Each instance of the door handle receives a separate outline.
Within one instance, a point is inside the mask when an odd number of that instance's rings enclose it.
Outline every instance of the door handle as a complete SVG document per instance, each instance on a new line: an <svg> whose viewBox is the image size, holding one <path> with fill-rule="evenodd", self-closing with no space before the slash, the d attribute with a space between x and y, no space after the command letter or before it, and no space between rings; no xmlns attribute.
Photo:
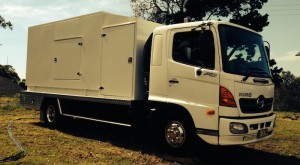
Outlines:
<svg viewBox="0 0 300 165"><path fill-rule="evenodd" d="M131 64L133 61L132 57L129 57L128 59L128 63Z"/></svg>
<svg viewBox="0 0 300 165"><path fill-rule="evenodd" d="M202 72L202 68L199 68L199 70L198 68L196 72L197 76L201 76Z"/></svg>
<svg viewBox="0 0 300 165"><path fill-rule="evenodd" d="M174 84L178 84L180 82L176 79L172 79L168 81L170 82L168 83Z"/></svg>

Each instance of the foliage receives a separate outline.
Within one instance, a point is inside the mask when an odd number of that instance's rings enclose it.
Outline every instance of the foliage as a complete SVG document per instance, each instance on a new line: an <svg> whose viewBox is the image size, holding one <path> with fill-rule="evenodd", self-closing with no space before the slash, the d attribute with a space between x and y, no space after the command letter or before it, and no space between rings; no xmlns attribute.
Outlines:
<svg viewBox="0 0 300 165"><path fill-rule="evenodd" d="M275 83L275 88L279 88L283 81L281 75L280 75L283 70L283 68L278 68L278 66L274 66L277 64L275 60L276 59L272 59L269 61L271 73L273 80L274 85Z"/></svg>
<svg viewBox="0 0 300 165"><path fill-rule="evenodd" d="M26 90L27 88L26 84L26 80L24 79L22 79L22 80L18 82L18 85L24 89Z"/></svg>
<svg viewBox="0 0 300 165"><path fill-rule="evenodd" d="M263 28L269 25L268 18L268 14L261 15L258 11L258 10L262 9L263 5L269 1L267 0L236 0L238 1L233 1L232 7L233 12L232 17L229 21L246 27L247 27L256 31L259 32L263 31Z"/></svg>
<svg viewBox="0 0 300 165"><path fill-rule="evenodd" d="M10 65L1 65L0 63L0 75L1 77L5 77L11 80L15 83L17 83L21 80L20 79L14 68Z"/></svg>
<svg viewBox="0 0 300 165"><path fill-rule="evenodd" d="M10 21L6 21L0 14L0 27L4 28L4 29L8 28L12 30L13 28L13 26L11 22Z"/></svg>
<svg viewBox="0 0 300 165"><path fill-rule="evenodd" d="M227 17L229 18L229 21L252 29L259 32L263 30L263 28L269 24L268 19L268 14L261 15L258 11L268 0L236 0L232 1L216 0L131 0L131 4L135 17L139 17L155 22L165 24L171 24L183 22L185 17L190 17L193 21L207 20L212 17L216 17L219 19Z"/></svg>
<svg viewBox="0 0 300 165"><path fill-rule="evenodd" d="M185 6L188 0L131 0L131 4L134 14L135 17L137 17L149 20L154 22L168 24L172 23L176 23L171 17L178 15L184 14Z"/></svg>
<svg viewBox="0 0 300 165"><path fill-rule="evenodd" d="M275 94L275 100L274 109L282 111L287 111L300 112L300 77L297 77L297 78L289 71L282 71L281 75L282 79L282 85L278 88L276 89Z"/></svg>

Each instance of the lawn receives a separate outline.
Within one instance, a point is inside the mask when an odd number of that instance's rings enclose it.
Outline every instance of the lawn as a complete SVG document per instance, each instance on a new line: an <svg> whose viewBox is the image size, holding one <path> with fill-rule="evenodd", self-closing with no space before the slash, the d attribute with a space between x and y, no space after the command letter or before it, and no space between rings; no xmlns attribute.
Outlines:
<svg viewBox="0 0 300 165"><path fill-rule="evenodd" d="M223 147L198 144L191 150L191 153L180 155L170 155L149 139L142 136L137 136L132 129L91 122L80 120L67 119L63 125L55 129L47 128L44 124L39 121L39 112L34 110L26 109L19 105L19 101L18 97L0 97L0 160L16 154L18 150L8 134L8 125L12 123L11 131L16 139L18 140L26 152L26 156L18 160L7 161L7 163L14 164L230 164L300 164L300 119L296 120L292 120L293 117L287 118L285 117L295 115L291 113L286 114L282 113L277 113L278 115L274 137L262 142L240 146L235 146Z"/></svg>

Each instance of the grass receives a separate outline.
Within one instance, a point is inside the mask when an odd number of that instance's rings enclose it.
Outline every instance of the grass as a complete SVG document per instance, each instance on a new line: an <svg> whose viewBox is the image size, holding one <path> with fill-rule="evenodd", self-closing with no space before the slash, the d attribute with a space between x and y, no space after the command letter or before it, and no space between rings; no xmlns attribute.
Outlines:
<svg viewBox="0 0 300 165"><path fill-rule="evenodd" d="M300 114L289 112L276 112L277 116L276 125L274 135L272 138L261 142L247 145L248 147L253 148L258 150L262 150L267 152L276 153L282 155L300 158L300 119L296 120L293 120L295 116L299 116Z"/></svg>
<svg viewBox="0 0 300 165"><path fill-rule="evenodd" d="M13 155L19 151L7 134L7 128L8 124L14 121L12 131L14 135L22 145L26 152L26 156L20 160L7 162L13 164L182 164L263 164L300 164L300 119L294 120L284 117L288 114L282 113L277 113L277 126L273 137L262 142L240 146L221 147L206 145L197 145L191 150L191 154L181 155L170 155L150 140L134 136L131 129L92 122L68 119L63 125L58 128L54 129L47 128L44 124L39 121L39 112L34 110L26 109L19 105L18 100L18 96L14 97L0 97L0 159ZM294 115L289 113L288 115Z"/></svg>
<svg viewBox="0 0 300 165"><path fill-rule="evenodd" d="M18 152L18 150L8 135L7 131L7 127L10 122L14 121L12 131L14 135L22 145L26 152L26 157L15 162L17 164L77 164L81 163L88 164L144 164L139 162L144 162L147 164L164 164L162 159L152 155L147 154L143 154L139 151L130 150L125 148L115 146L105 140L91 138L100 134L92 135L88 135L95 131L108 131L95 128L98 125L92 125L89 129L89 123L80 122L86 126L79 125L74 121L69 121L70 125L66 125L60 128L61 130L46 128L39 120L39 112L32 110L26 110L19 105L17 97L10 98L6 97L0 97L0 159L9 156L13 155ZM70 131L75 131L75 134L78 127L83 135L75 135L64 133ZM84 137L85 132L87 137Z"/></svg>

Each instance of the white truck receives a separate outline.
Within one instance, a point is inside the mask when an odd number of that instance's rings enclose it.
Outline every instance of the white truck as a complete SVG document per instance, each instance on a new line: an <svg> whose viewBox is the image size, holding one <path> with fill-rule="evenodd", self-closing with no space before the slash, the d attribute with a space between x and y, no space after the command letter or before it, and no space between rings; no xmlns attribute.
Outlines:
<svg viewBox="0 0 300 165"><path fill-rule="evenodd" d="M251 143L272 137L276 117L273 112L274 88L270 73L268 61L269 57L261 36L252 30L228 22L214 21L193 22L170 25L162 25L135 18L116 15L104 12L91 14L46 24L30 27L28 31L28 48L26 82L28 87L21 95L21 100L25 106L40 110L40 119L50 125L62 124L60 120L62 116L67 116L130 127L132 126L151 127L162 140L167 147L176 150L181 150L192 144L196 137L214 145L231 145Z"/></svg>

